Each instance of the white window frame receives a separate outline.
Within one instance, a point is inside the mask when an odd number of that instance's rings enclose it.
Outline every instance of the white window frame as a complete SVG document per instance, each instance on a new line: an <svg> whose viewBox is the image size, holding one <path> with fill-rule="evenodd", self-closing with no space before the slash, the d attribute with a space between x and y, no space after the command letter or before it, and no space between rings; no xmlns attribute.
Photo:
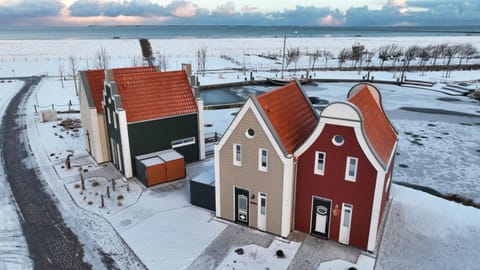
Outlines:
<svg viewBox="0 0 480 270"><path fill-rule="evenodd" d="M111 124L111 120L110 111L109 107L107 107L107 116L108 124Z"/></svg>
<svg viewBox="0 0 480 270"><path fill-rule="evenodd" d="M121 171L123 170L122 166L121 157L120 148L118 143L116 143L117 152L117 156L118 160L119 170Z"/></svg>
<svg viewBox="0 0 480 270"><path fill-rule="evenodd" d="M117 122L116 118L117 114L114 112L112 115L114 126L115 129L117 129Z"/></svg>
<svg viewBox="0 0 480 270"><path fill-rule="evenodd" d="M233 165L237 166L241 166L242 164L242 145L240 144L233 144ZM240 149L239 159L237 159L237 146L241 148Z"/></svg>
<svg viewBox="0 0 480 270"><path fill-rule="evenodd" d="M263 148L259 148L258 157L258 167L259 171L267 172L268 170L268 149ZM264 150L266 154L265 157L265 163L266 163L264 167L262 163L263 154Z"/></svg>
<svg viewBox="0 0 480 270"><path fill-rule="evenodd" d="M184 147L185 146L191 145L196 143L195 137L187 137L189 138L185 138L172 141L171 144L172 148Z"/></svg>
<svg viewBox="0 0 480 270"><path fill-rule="evenodd" d="M358 158L354 157L352 157L348 156L347 159L346 163L345 176L345 180L353 182L356 182L356 180L358 169ZM355 161L354 175L352 176L351 177L349 173L350 169L350 163L352 160L356 160Z"/></svg>
<svg viewBox="0 0 480 270"><path fill-rule="evenodd" d="M318 175L322 175L323 177L325 170L325 165L326 157L326 153L321 151L316 151L315 153L314 174ZM322 168L320 169L318 168L319 154L323 154L323 159Z"/></svg>

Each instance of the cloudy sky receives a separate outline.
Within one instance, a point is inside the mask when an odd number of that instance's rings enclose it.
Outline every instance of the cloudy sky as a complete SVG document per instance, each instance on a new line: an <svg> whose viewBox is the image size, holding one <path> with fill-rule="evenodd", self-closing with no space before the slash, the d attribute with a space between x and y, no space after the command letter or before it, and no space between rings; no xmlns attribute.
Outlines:
<svg viewBox="0 0 480 270"><path fill-rule="evenodd" d="M161 24L228 25L307 25L311 26L326 25L367 26L432 25L480 25L480 0L295 0L232 0L228 1L212 0L31 0L0 0L0 26L5 25L89 25L93 24L114 25L157 25Z"/></svg>

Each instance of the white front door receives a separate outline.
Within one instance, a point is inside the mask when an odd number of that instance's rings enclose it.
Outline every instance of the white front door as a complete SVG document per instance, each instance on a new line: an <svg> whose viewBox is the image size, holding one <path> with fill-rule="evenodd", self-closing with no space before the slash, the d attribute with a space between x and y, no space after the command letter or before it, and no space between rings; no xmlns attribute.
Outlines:
<svg viewBox="0 0 480 270"><path fill-rule="evenodd" d="M352 205L350 204L343 203L342 206L342 211L339 236L339 241L340 243L348 245L349 243L352 214Z"/></svg>
<svg viewBox="0 0 480 270"><path fill-rule="evenodd" d="M267 194L263 193L259 193L258 215L258 221L257 228L264 231L266 230L266 225L267 217L266 219L267 207Z"/></svg>

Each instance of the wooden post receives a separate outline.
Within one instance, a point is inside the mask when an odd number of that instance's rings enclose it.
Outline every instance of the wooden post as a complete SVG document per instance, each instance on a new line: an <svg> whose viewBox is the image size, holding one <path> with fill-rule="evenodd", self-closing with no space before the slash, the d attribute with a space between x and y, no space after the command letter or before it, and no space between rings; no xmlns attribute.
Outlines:
<svg viewBox="0 0 480 270"><path fill-rule="evenodd" d="M131 191L130 190L129 186L129 182L127 182L126 185L127 192Z"/></svg>
<svg viewBox="0 0 480 270"><path fill-rule="evenodd" d="M82 191L86 190L85 189L85 183L84 178L80 167L80 172L81 186Z"/></svg>
<svg viewBox="0 0 480 270"><path fill-rule="evenodd" d="M112 190L115 191L115 186L116 182L115 184L115 180L116 179L112 178Z"/></svg>
<svg viewBox="0 0 480 270"><path fill-rule="evenodd" d="M100 208L104 208L104 196L105 195L101 194L101 204Z"/></svg>
<svg viewBox="0 0 480 270"><path fill-rule="evenodd" d="M107 195L107 198L110 199L110 190L108 185L106 188L107 193L106 191Z"/></svg>

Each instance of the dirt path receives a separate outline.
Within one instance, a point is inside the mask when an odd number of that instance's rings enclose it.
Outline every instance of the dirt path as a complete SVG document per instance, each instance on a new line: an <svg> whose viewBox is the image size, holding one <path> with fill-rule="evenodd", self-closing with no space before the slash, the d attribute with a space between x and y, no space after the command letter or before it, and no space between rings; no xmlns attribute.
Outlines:
<svg viewBox="0 0 480 270"><path fill-rule="evenodd" d="M0 143L3 149L2 159L5 170L6 178L10 184L11 189L20 210L20 222L27 241L29 250L35 269L89 269L93 267L88 263L84 262L84 250L77 237L65 223L54 199L49 195L36 171L28 160L30 154L29 147L21 138L26 126L17 124L23 122L18 119L24 117L19 108L21 102L31 87L39 83L41 77L33 77L25 80L25 85L11 101L6 110L1 127Z"/></svg>

